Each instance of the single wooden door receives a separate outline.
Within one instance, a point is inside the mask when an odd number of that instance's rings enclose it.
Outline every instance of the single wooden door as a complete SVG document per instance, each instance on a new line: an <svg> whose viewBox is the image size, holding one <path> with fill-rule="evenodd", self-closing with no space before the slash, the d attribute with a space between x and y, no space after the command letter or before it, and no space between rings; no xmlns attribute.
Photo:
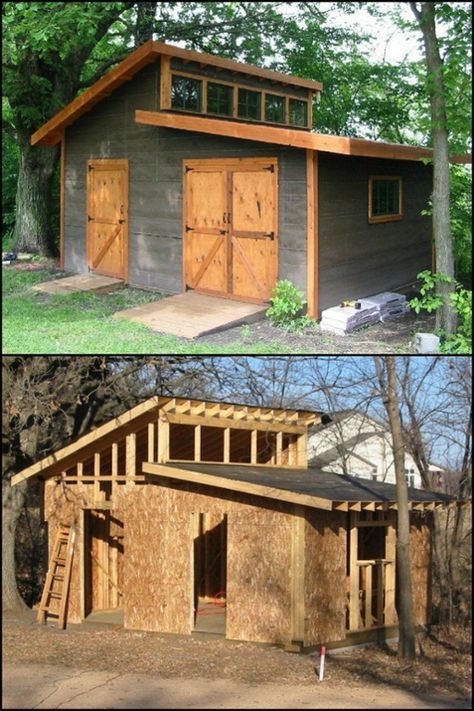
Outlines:
<svg viewBox="0 0 474 711"><path fill-rule="evenodd" d="M277 187L275 162L243 170L232 170L231 218L231 256L232 272L231 293L235 296L265 302L269 300L277 278L278 266L277 233Z"/></svg>
<svg viewBox="0 0 474 711"><path fill-rule="evenodd" d="M227 201L227 171L218 168L205 170L197 168L190 170L186 177L186 212L184 242L185 281L187 288L205 291L223 293L227 292L228 270L228 251L226 221Z"/></svg>
<svg viewBox="0 0 474 711"><path fill-rule="evenodd" d="M277 159L247 159L217 159L185 161L184 279L186 288L247 301L268 302L278 275L278 200Z"/></svg>
<svg viewBox="0 0 474 711"><path fill-rule="evenodd" d="M87 240L88 266L90 270L101 274L126 280L128 275L128 160L90 160L88 164L88 206L87 219L88 223Z"/></svg>

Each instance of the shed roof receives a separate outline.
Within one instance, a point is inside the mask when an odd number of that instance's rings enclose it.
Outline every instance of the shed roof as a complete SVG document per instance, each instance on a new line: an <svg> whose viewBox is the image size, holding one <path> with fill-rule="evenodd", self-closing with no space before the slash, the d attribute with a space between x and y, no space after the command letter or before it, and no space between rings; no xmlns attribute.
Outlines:
<svg viewBox="0 0 474 711"><path fill-rule="evenodd" d="M108 96L117 88L127 81L131 80L136 73L162 55L182 58L188 61L196 61L202 64L211 65L237 72L264 78L290 85L295 85L304 87L315 92L323 90L323 85L317 81L289 75L210 54L185 49L160 42L149 40L138 48L84 92L56 114L33 134L31 138L31 144L54 145L59 142L66 127L70 125L102 99Z"/></svg>
<svg viewBox="0 0 474 711"><path fill-rule="evenodd" d="M312 466L307 469L283 467L272 467L231 464L209 464L188 462L159 464L148 462L143 464L143 471L148 475L173 479L230 490L303 505L330 510L351 510L396 508L396 489L394 485L362 479L351 476L325 472ZM411 508L420 510L429 509L454 501L453 497L434 492L409 488L409 499Z"/></svg>

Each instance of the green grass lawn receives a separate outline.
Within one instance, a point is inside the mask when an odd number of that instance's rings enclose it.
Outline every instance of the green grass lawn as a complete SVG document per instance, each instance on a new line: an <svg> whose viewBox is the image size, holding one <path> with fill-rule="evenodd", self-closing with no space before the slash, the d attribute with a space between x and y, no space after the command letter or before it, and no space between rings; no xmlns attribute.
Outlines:
<svg viewBox="0 0 474 711"><path fill-rule="evenodd" d="M3 336L2 353L7 354L70 354L74 353L127 354L155 354L178 353L195 354L218 353L273 353L292 352L281 343L259 344L248 343L248 337L220 347L200 341L182 340L173 336L158 334L146 326L122 319L112 319L112 314L122 309L158 299L158 294L127 287L107 294L80 293L64 295L51 295L33 291L31 287L38 283L52 279L52 272L46 269L35 271L21 271L7 267L3 269Z"/></svg>

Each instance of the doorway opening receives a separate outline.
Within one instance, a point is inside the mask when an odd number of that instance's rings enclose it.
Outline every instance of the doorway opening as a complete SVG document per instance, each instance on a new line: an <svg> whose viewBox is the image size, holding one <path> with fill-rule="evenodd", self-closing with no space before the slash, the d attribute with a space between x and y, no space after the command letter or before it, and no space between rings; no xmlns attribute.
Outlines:
<svg viewBox="0 0 474 711"><path fill-rule="evenodd" d="M108 510L84 510L84 618L93 615L96 621L103 621L120 622L122 617L123 561L124 548L123 543L124 529L123 522L112 512Z"/></svg>
<svg viewBox="0 0 474 711"><path fill-rule="evenodd" d="M194 529L193 558L193 590L194 594L193 617L193 630L197 632L204 632L225 635L226 631L226 616L227 548L227 514L205 513L193 513Z"/></svg>

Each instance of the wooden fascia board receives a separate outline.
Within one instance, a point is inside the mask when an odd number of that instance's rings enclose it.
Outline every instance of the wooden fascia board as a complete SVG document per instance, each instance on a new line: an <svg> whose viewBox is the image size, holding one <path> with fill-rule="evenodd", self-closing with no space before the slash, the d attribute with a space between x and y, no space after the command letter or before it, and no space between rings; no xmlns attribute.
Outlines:
<svg viewBox="0 0 474 711"><path fill-rule="evenodd" d="M153 62L158 54L152 40L145 43L121 62L55 115L32 135L30 141L32 145L40 144L49 145L54 145L62 138L60 133L66 125L70 125L81 115L104 97L111 94L116 88L129 79L138 71L149 63Z"/></svg>
<svg viewBox="0 0 474 711"><path fill-rule="evenodd" d="M323 91L323 84L317 81L285 74L272 70L266 69L207 53L203 53L175 46L154 41L153 46L157 53L177 57L202 64L207 64L223 68L232 71L264 78L290 85L295 85L307 88L314 92Z"/></svg>
<svg viewBox="0 0 474 711"><path fill-rule="evenodd" d="M264 142L344 155L406 160L419 160L426 157L432 158L432 150L427 148L383 143L341 136L336 136L315 133L293 129L276 127L265 125L257 125L240 122L167 112L156 112L136 110L135 115L135 121L141 124L186 130Z"/></svg>
<svg viewBox="0 0 474 711"><path fill-rule="evenodd" d="M46 457L20 472L11 478L11 485L13 486L34 476L40 474L45 473L47 469L60 464L68 458L83 449L122 426L130 423L141 415L157 407L159 398L155 396L144 402L85 435L69 445Z"/></svg>
<svg viewBox="0 0 474 711"><path fill-rule="evenodd" d="M148 462L143 462L142 471L147 474L215 487L237 492L245 493L275 500L321 509L332 510L332 502L315 496L300 494L276 488L238 480L231 480L226 478L174 467Z"/></svg>

